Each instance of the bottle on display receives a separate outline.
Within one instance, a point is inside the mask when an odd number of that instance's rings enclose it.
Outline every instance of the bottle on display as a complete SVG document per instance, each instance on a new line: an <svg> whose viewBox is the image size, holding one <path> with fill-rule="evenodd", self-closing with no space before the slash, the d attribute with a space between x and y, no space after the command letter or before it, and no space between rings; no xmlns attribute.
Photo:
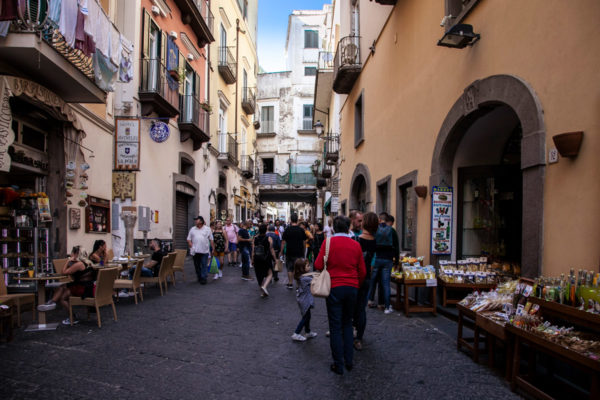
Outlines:
<svg viewBox="0 0 600 400"><path fill-rule="evenodd" d="M575 299L576 283L574 269L572 268L571 267L570 274L569 296L569 300L568 304L572 306L575 306Z"/></svg>

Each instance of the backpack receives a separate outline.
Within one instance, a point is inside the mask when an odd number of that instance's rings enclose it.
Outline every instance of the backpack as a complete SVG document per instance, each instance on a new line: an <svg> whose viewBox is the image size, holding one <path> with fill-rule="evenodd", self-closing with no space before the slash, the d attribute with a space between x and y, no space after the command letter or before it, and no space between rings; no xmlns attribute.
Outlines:
<svg viewBox="0 0 600 400"><path fill-rule="evenodd" d="M280 250L281 240L277 233L273 232L269 232L268 234L267 232L267 237L271 237L271 238L273 242L273 249L277 252Z"/></svg>
<svg viewBox="0 0 600 400"><path fill-rule="evenodd" d="M254 255L254 260L261 262L265 262L268 258L268 254L265 247L266 247L263 242L269 238L265 236L262 241L258 243L257 245L255 240Z"/></svg>
<svg viewBox="0 0 600 400"><path fill-rule="evenodd" d="M379 226L376 233L375 237L376 245L379 246L386 246L393 247L393 236L392 227L387 225L383 226Z"/></svg>

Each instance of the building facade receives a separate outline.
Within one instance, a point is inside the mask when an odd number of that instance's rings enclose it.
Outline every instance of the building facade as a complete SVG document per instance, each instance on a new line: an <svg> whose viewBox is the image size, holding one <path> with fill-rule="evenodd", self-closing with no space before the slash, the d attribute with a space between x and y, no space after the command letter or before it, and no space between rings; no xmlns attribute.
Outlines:
<svg viewBox="0 0 600 400"><path fill-rule="evenodd" d="M600 253L595 244L600 238L600 208L594 200L600 193L596 177L600 167L593 155L600 145L598 114L591 107L598 90L597 68L599 55L589 50L599 29L593 18L600 12L598 2L584 1L574 5L558 1L493 2L441 0L436 2L404 1L391 6L365 1L355 1L355 9L341 10L340 38L335 57L333 90L345 96L340 111L341 152L340 156L341 198L347 209L388 210L394 213L403 251L426 256L433 263L442 258L458 259L482 255L519 265L524 276L557 275L572 268L597 269ZM351 21L362 29L373 12L386 17L375 36L352 43L343 32L352 33ZM434 219L441 211L432 207L432 195L450 206L451 219ZM573 19L579 21L579 29L568 35L559 35ZM560 142L565 139L575 141L574 149L565 149ZM531 20L542 20L544 24L531 25ZM452 192L431 192L442 187ZM348 57L358 51L361 57Z"/></svg>

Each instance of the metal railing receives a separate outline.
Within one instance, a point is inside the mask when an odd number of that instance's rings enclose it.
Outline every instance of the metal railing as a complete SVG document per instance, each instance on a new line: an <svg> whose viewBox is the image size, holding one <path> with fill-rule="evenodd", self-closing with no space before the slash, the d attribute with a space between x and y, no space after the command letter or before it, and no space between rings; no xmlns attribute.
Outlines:
<svg viewBox="0 0 600 400"><path fill-rule="evenodd" d="M154 93L158 94L171 104L173 107L178 108L179 104L179 92L178 94L179 82L171 76L167 70L165 65L161 59L142 59L142 73L139 92L144 93Z"/></svg>
<svg viewBox="0 0 600 400"><path fill-rule="evenodd" d="M348 36L341 39L338 43L336 53L334 59L334 68L336 72L340 67L351 66L359 66L359 68L361 64L360 49L360 36Z"/></svg>
<svg viewBox="0 0 600 400"><path fill-rule="evenodd" d="M237 163L238 159L238 145L236 140L232 134L228 133L218 133L218 137L219 141L218 144L219 156L226 156L231 162Z"/></svg>
<svg viewBox="0 0 600 400"><path fill-rule="evenodd" d="M334 54L331 52L325 52L321 51L320 53L319 51L318 62L318 70L332 70L334 67Z"/></svg>
<svg viewBox="0 0 600 400"><path fill-rule="evenodd" d="M248 87L244 87L242 95L242 107L247 114L254 114L256 107L256 94L254 88Z"/></svg>
<svg viewBox="0 0 600 400"><path fill-rule="evenodd" d="M337 162L337 156L339 153L339 146L340 148L339 139L339 134L335 133L330 133L324 137L325 156L327 160L328 159L335 157Z"/></svg>
<svg viewBox="0 0 600 400"><path fill-rule="evenodd" d="M262 185L291 184L289 185L316 185L317 178L311 173L289 173L282 175L275 173L264 173L259 175L259 184Z"/></svg>
<svg viewBox="0 0 600 400"><path fill-rule="evenodd" d="M244 155L241 157L240 168L241 170L244 175L248 176L252 176L254 173L254 161L252 157L248 155Z"/></svg>
<svg viewBox="0 0 600 400"><path fill-rule="evenodd" d="M208 129L209 115L207 111L203 109L200 102L195 95L180 95L179 110L180 110L179 119L178 118L179 123L190 123L195 125L205 133L208 134Z"/></svg>
<svg viewBox="0 0 600 400"><path fill-rule="evenodd" d="M232 52L233 47L223 46L219 46L219 67L228 67L231 71L235 79L236 76L236 67L235 69L236 61Z"/></svg>
<svg viewBox="0 0 600 400"><path fill-rule="evenodd" d="M193 0L196 5L210 32L213 34L213 25L214 17L211 11L210 10L209 5L207 0Z"/></svg>

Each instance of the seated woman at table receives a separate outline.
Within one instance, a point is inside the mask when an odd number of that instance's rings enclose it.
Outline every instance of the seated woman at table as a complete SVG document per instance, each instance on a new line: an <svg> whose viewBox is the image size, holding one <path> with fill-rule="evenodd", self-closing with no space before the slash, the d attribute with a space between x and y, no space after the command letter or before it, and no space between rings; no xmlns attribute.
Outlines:
<svg viewBox="0 0 600 400"><path fill-rule="evenodd" d="M56 303L59 302L67 311L69 307L69 296L93 297L93 288L96 277L95 271L91 266L91 262L86 258L87 254L80 246L75 246L72 251L62 274L70 275L73 281L64 286L59 287L55 292L52 298L45 304L37 306L39 311L48 311L56 308ZM66 325L70 325L71 321L67 318L61 322Z"/></svg>
<svg viewBox="0 0 600 400"><path fill-rule="evenodd" d="M93 246L93 250L89 257L92 262L97 263L103 265L107 264L108 260L107 251L107 246L105 240L96 240Z"/></svg>

